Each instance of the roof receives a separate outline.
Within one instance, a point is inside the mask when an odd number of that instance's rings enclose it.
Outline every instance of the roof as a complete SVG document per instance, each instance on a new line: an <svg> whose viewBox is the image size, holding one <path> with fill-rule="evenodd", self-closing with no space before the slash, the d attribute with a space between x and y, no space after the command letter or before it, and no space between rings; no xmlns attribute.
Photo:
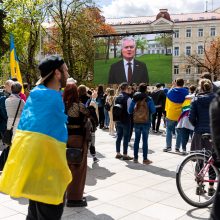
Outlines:
<svg viewBox="0 0 220 220"><path fill-rule="evenodd" d="M220 13L214 12L204 12L200 13L190 13L172 14L170 15L171 19L174 23L183 22L201 21L208 20L220 19ZM116 18L106 18L106 23L111 25L130 24L144 24L151 23L156 20L156 15L154 16L148 16L134 17Z"/></svg>

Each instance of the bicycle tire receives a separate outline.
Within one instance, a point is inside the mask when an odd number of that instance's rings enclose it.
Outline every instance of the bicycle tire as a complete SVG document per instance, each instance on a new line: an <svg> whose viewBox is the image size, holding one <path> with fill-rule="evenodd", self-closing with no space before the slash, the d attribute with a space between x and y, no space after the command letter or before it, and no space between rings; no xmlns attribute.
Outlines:
<svg viewBox="0 0 220 220"><path fill-rule="evenodd" d="M176 174L176 185L179 193L183 199L184 201L193 206L199 208L204 208L208 206L213 203L214 198L216 193L207 201L202 202L198 202L194 201L187 196L182 187L181 181L181 177L184 167L187 163L191 161L194 162L199 159L204 161L205 158L206 162L209 158L208 156L201 153L195 153L188 156L182 161L178 167ZM218 168L211 164L212 167L216 175L216 178L218 178L219 171ZM195 175L194 173L193 175Z"/></svg>

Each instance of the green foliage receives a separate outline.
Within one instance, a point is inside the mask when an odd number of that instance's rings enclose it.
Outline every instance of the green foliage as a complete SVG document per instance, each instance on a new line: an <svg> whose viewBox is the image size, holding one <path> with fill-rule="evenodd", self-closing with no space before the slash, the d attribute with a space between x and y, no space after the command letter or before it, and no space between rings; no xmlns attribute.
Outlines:
<svg viewBox="0 0 220 220"><path fill-rule="evenodd" d="M147 42L148 43L146 38L142 37L138 37L136 40L136 48L141 50L141 51L143 55L145 48L146 50L148 46Z"/></svg>
<svg viewBox="0 0 220 220"><path fill-rule="evenodd" d="M146 63L148 70L150 82L150 84L154 84L158 82L165 83L170 83L172 80L172 57L170 54L169 56L160 54L153 54L149 55L144 55L136 58L136 59L145 63ZM106 64L104 60L97 60L95 61L94 70L94 83L97 84L107 84L108 78L108 74L111 64L112 64L120 60L119 58L113 58L115 59L110 59Z"/></svg>
<svg viewBox="0 0 220 220"><path fill-rule="evenodd" d="M168 33L164 33L160 34L159 36L157 36L155 40L159 42L160 42L160 43L164 48L165 46L166 53L167 55L167 49L168 47L172 47L172 34Z"/></svg>

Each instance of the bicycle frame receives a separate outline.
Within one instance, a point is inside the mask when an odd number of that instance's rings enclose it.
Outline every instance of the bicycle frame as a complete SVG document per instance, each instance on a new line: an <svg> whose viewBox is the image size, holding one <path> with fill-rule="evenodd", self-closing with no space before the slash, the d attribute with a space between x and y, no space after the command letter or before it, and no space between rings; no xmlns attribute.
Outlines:
<svg viewBox="0 0 220 220"><path fill-rule="evenodd" d="M197 178L200 180L202 180L203 182L214 183L219 181L217 180L205 180L204 178L207 173L208 172L210 167L214 162L213 158L212 157L211 155L208 160L203 167L199 172L196 177Z"/></svg>

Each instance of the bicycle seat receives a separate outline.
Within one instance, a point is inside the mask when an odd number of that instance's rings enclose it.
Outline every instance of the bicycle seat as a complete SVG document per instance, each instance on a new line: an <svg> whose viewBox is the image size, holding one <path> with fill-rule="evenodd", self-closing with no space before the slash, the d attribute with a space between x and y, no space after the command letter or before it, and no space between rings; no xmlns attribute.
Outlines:
<svg viewBox="0 0 220 220"><path fill-rule="evenodd" d="M205 133L203 134L202 135L202 139L205 140L211 140L211 134L209 133Z"/></svg>

